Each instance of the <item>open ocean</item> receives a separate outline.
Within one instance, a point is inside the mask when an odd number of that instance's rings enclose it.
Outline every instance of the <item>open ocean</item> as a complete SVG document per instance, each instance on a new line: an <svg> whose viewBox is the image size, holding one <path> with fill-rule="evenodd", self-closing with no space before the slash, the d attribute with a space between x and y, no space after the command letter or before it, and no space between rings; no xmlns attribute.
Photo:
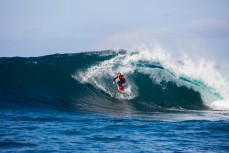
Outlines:
<svg viewBox="0 0 229 153"><path fill-rule="evenodd" d="M175 60L165 52L160 50L152 52L128 52L123 50L117 51L106 51L77 53L73 54L57 54L38 57L23 58L25 57L0 58L0 152L97 152L126 152L130 153L137 152L209 152L214 153L229 152L229 75L228 71L205 61L194 61L190 59L180 60ZM123 73L126 78L125 93L119 93L116 86L111 83L117 72Z"/></svg>

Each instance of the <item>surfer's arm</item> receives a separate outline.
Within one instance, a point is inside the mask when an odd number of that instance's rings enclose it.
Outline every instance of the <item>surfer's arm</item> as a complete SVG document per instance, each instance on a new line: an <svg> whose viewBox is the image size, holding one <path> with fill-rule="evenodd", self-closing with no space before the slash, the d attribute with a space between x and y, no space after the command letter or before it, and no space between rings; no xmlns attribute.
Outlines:
<svg viewBox="0 0 229 153"><path fill-rule="evenodd" d="M115 84L115 80L119 77L117 75L113 80L113 84Z"/></svg>
<svg viewBox="0 0 229 153"><path fill-rule="evenodd" d="M113 83L118 77L117 75L113 80Z"/></svg>

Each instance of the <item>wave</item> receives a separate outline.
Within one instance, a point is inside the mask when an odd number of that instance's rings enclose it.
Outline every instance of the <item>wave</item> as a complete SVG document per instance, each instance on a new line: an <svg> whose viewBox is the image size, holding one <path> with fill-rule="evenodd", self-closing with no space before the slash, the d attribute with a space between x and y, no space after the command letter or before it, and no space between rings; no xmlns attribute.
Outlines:
<svg viewBox="0 0 229 153"><path fill-rule="evenodd" d="M0 58L0 108L13 107L39 107L72 110L104 111L106 112L113 111L121 112L174 110L198 110L215 109L220 110L229 108L227 105L228 85L228 80L213 64L202 61L194 61L187 59L178 61L172 58L167 52L160 49L157 49L152 52L148 51L132 52L128 52L123 50L115 51L110 50L97 52L88 52L72 54L58 54L39 57L21 58L23 57L4 58ZM112 84L112 80L118 72L122 72L125 76L127 80L125 87L126 93L118 93L116 86Z"/></svg>

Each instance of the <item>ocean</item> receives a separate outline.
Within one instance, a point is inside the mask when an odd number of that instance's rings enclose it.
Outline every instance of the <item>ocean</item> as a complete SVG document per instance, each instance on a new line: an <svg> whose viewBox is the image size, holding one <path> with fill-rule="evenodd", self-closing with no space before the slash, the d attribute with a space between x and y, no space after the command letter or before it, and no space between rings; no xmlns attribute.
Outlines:
<svg viewBox="0 0 229 153"><path fill-rule="evenodd" d="M35 57L0 57L0 152L110 152L180 152L229 152L229 83L228 70L222 69L214 64L205 60L193 60L187 57L177 60L163 50L134 52L105 50L105 51L76 53L72 54L58 54ZM117 87L112 81L119 71L126 77L125 93L118 92Z"/></svg>

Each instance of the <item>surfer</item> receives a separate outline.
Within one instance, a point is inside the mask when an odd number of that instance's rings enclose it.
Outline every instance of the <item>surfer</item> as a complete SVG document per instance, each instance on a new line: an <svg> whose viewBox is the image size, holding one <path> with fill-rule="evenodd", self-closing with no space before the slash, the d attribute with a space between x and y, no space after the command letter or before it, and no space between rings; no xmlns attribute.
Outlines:
<svg viewBox="0 0 229 153"><path fill-rule="evenodd" d="M123 87L125 82L126 82L126 80L124 76L123 76L119 71L118 76L116 76L113 80L113 84L115 84L116 79L120 78L119 79L118 83L117 81L118 86L119 86Z"/></svg>

